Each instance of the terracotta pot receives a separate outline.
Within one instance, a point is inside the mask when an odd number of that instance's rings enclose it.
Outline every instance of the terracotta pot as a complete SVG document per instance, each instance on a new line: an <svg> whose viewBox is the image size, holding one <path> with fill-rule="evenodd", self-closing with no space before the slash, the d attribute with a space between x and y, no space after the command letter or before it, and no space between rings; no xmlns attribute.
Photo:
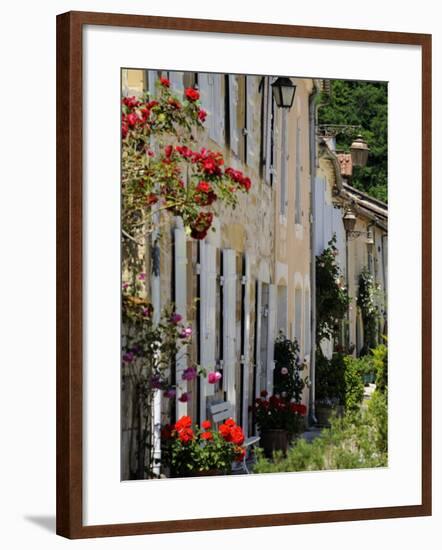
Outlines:
<svg viewBox="0 0 442 550"><path fill-rule="evenodd" d="M261 433L260 445L264 451L264 455L268 458L272 458L273 452L276 451L282 451L285 456L287 452L289 436L287 430L281 429L269 429L265 430Z"/></svg>

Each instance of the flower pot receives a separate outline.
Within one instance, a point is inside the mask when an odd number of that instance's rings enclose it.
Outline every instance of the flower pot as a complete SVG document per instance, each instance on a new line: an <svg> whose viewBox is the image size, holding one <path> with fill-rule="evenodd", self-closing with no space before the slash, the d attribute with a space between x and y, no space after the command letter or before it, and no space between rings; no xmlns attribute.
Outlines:
<svg viewBox="0 0 442 550"><path fill-rule="evenodd" d="M315 408L315 415L319 426L326 427L330 427L330 420L334 413L338 417L342 417L344 412L344 407L341 405L333 405L317 404Z"/></svg>
<svg viewBox="0 0 442 550"><path fill-rule="evenodd" d="M276 451L282 451L285 456L288 446L288 432L283 429L268 429L261 432L260 446L263 448L266 458L272 458L273 452Z"/></svg>

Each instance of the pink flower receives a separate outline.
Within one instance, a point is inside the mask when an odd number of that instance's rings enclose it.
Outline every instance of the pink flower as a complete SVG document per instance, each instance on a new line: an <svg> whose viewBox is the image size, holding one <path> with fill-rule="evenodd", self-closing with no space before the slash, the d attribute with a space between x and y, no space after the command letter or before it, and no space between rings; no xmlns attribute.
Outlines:
<svg viewBox="0 0 442 550"><path fill-rule="evenodd" d="M179 401L183 403L188 402L190 399L190 392L185 392L179 397Z"/></svg>
<svg viewBox="0 0 442 550"><path fill-rule="evenodd" d="M281 368L281 374L283 375L287 375L288 373L288 369L286 367L282 367L284 368Z"/></svg>
<svg viewBox="0 0 442 550"><path fill-rule="evenodd" d="M138 279L141 281L144 281L146 278L146 274L143 272L138 275Z"/></svg>
<svg viewBox="0 0 442 550"><path fill-rule="evenodd" d="M213 384L217 383L222 377L221 373L218 371L215 371L208 373L208 383Z"/></svg>
<svg viewBox="0 0 442 550"><path fill-rule="evenodd" d="M189 367L185 369L182 374L182 379L185 380L190 381L194 380L197 376L197 372L196 368L192 367Z"/></svg>
<svg viewBox="0 0 442 550"><path fill-rule="evenodd" d="M174 312L171 316L170 319L171 323L176 325L181 322L182 318L182 316L178 313Z"/></svg>
<svg viewBox="0 0 442 550"><path fill-rule="evenodd" d="M180 332L179 337L182 339L190 338L192 335L192 328L190 327L186 327Z"/></svg>

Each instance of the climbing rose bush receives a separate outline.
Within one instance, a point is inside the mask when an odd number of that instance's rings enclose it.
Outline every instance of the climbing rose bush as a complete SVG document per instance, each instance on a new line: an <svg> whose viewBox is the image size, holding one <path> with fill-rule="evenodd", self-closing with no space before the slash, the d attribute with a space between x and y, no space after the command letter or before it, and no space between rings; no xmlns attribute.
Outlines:
<svg viewBox="0 0 442 550"><path fill-rule="evenodd" d="M205 148L196 148L195 143L208 115L201 107L199 90L192 88L185 89L182 101L171 93L169 80L163 76L157 83L157 95L154 99L147 93L140 97L124 97L122 101L121 124L122 146L122 223L124 235L136 238L140 232L153 230L152 213L163 211L182 218L186 231L193 239L204 239L213 223L215 205L220 203L235 207L240 192L249 192L252 181L240 171L225 166L222 153Z"/></svg>

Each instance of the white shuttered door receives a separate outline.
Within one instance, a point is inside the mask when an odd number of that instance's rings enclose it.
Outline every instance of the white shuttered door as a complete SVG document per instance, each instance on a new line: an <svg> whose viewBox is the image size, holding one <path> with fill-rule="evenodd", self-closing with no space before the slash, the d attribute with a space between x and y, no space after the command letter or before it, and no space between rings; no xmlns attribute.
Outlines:
<svg viewBox="0 0 442 550"><path fill-rule="evenodd" d="M274 345L276 334L276 325L277 303L277 286L272 283L269 287L268 316L268 331L267 354L267 387L266 389L269 394L273 394L273 382L274 360Z"/></svg>
<svg viewBox="0 0 442 550"><path fill-rule="evenodd" d="M186 236L180 219L180 225L174 229L174 236L175 246L174 250L175 272L174 282L175 290L175 306L176 312L182 316L182 323L186 325L187 293L187 266L186 243ZM184 392L187 391L187 382L182 379L182 374L187 366L187 346L184 346L177 355L176 360L176 380ZM176 408L176 412L177 418L187 414L187 403L181 403L178 399L179 395L177 393Z"/></svg>
<svg viewBox="0 0 442 550"><path fill-rule="evenodd" d="M223 363L224 387L227 393L227 400L235 407L236 403L235 380L236 354L235 355L236 343L236 254L234 250L226 248L223 252Z"/></svg>
<svg viewBox="0 0 442 550"><path fill-rule="evenodd" d="M200 360L201 366L208 372L215 370L215 341L216 319L216 247L205 242L200 242L200 351ZM201 421L206 418L206 397L214 394L214 386L207 383L207 378L201 377L200 392L201 404Z"/></svg>

